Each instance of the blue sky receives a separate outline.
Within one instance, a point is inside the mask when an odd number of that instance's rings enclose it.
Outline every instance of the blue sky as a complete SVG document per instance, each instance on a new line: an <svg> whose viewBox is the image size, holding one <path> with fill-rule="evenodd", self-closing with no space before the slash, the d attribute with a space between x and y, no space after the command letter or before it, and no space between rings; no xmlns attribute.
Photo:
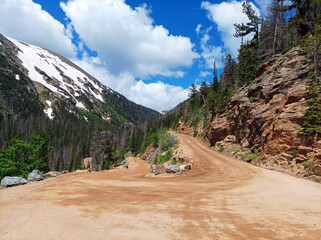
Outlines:
<svg viewBox="0 0 321 240"><path fill-rule="evenodd" d="M242 12L242 1L230 0L223 1L215 0L209 1L187 0L62 0L0 0L0 32L6 36L44 47L57 52L73 61L106 85L119 92L134 102L147 106L156 110L169 110L188 97L188 87L193 83L199 84L203 81L211 82L213 61L216 61L220 73L222 65L222 56L228 52L236 56L240 41L232 36L234 30L233 23L247 22L247 18ZM268 0L253 0L253 6L261 17L264 15Z"/></svg>

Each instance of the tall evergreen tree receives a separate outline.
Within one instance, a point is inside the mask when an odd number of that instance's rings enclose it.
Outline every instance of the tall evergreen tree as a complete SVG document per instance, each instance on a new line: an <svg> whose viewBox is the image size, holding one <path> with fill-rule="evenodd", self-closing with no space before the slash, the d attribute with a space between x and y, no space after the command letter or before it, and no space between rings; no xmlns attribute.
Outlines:
<svg viewBox="0 0 321 240"><path fill-rule="evenodd" d="M259 44L259 26L261 25L262 21L256 14L249 1L245 1L242 5L243 7L243 11L248 17L249 21L246 25L242 24L234 24L236 32L234 35L236 37L242 37L246 36L251 33L255 33L253 39L248 42L248 40L244 45L243 40L239 51L238 59L239 63L237 69L238 74L237 81L237 86L243 86L244 84L248 84L254 80L254 76L258 62L257 57L257 52Z"/></svg>
<svg viewBox="0 0 321 240"><path fill-rule="evenodd" d="M237 83L236 85L240 87L246 85L250 84L254 79L257 66L257 52L251 43L246 42L245 44L242 44L239 50L238 58L237 71Z"/></svg>
<svg viewBox="0 0 321 240"><path fill-rule="evenodd" d="M306 110L304 118L305 120L303 124L303 129L300 133L307 134L321 134L321 94L320 83L321 82L312 80L309 88L307 94L308 109Z"/></svg>
<svg viewBox="0 0 321 240"><path fill-rule="evenodd" d="M253 39L250 41L257 45L259 41L259 28L262 21L257 15L255 11L252 7L251 3L247 0L248 1L243 2L242 7L243 5L243 11L247 16L249 20L249 21L245 26L243 23L239 24L234 24L235 28L235 32L234 36L243 38L244 37L251 33L254 33Z"/></svg>
<svg viewBox="0 0 321 240"><path fill-rule="evenodd" d="M214 91L218 91L219 87L219 83L217 73L216 62L214 61L213 76L213 82L212 87Z"/></svg>
<svg viewBox="0 0 321 240"><path fill-rule="evenodd" d="M197 107L198 102L198 98L197 94L198 92L195 84L194 83L192 84L191 85L189 89L190 91L189 95L190 99L190 104L193 109L196 107Z"/></svg>
<svg viewBox="0 0 321 240"><path fill-rule="evenodd" d="M202 106L205 102L205 100L208 94L208 86L206 82L204 81L203 81L200 87L200 92L199 90L201 97L201 102L202 100L201 104Z"/></svg>
<svg viewBox="0 0 321 240"><path fill-rule="evenodd" d="M225 54L225 58L223 60L225 66L224 66L220 81L222 89L223 87L224 89L226 85L229 88L233 88L235 87L236 79L236 63L235 59L233 59L230 53Z"/></svg>

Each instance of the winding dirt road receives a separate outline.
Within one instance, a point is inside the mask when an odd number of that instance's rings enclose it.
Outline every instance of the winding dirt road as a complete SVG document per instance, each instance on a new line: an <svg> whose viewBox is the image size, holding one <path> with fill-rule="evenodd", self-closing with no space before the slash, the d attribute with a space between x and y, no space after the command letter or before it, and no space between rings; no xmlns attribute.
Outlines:
<svg viewBox="0 0 321 240"><path fill-rule="evenodd" d="M150 166L137 158L131 158L133 164L127 169L120 169L102 172L86 173L71 173L43 181L6 189L0 190L0 239L27 239L65 240L133 239L321 239L321 185L280 173L261 169L213 151L196 139L183 135L178 135L181 145L195 158L195 167L187 173L168 177L144 177L150 170Z"/></svg>

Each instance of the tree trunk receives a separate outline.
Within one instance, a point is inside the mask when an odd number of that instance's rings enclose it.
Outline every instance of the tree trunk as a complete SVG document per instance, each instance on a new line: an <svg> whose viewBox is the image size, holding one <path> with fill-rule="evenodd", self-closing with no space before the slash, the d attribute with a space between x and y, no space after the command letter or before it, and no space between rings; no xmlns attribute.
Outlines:
<svg viewBox="0 0 321 240"><path fill-rule="evenodd" d="M276 54L277 37L278 21L279 17L279 13L277 11L276 15L275 24L274 36L273 43L273 55Z"/></svg>

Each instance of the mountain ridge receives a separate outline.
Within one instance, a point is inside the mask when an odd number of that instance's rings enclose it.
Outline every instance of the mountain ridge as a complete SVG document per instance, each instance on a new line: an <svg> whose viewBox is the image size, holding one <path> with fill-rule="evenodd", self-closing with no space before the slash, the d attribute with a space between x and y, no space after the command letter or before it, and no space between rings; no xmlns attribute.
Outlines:
<svg viewBox="0 0 321 240"><path fill-rule="evenodd" d="M107 122L114 114L119 121L131 122L135 124L149 120L161 116L158 112L138 104L134 103L118 93L101 83L95 78L75 64L62 56L51 51L31 44L26 43L10 38L5 38L14 45L13 49L16 58L14 64L33 81L37 91L40 95L48 90L52 93L53 97L66 98L74 106L97 115ZM46 113L49 118L54 118L54 113L50 99L45 99L39 98L46 107ZM113 109L103 109L103 107L92 109L91 103L98 104L111 104ZM115 103L117 98L124 102L128 109L125 110L120 107L120 112ZM127 112L135 105L140 109L130 114ZM11 43L4 41L5 36L0 36L0 39L4 42L3 46ZM142 111L147 112L143 116L139 116ZM152 115L149 118L148 114ZM136 122L135 118L139 119Z"/></svg>

